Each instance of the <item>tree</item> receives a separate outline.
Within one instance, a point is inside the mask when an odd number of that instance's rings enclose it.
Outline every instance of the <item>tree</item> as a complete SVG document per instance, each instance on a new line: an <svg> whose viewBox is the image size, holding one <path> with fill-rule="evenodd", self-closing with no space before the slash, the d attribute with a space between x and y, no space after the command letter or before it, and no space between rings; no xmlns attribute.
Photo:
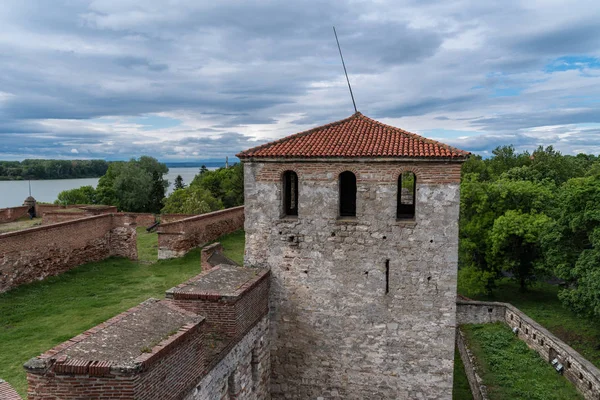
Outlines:
<svg viewBox="0 0 600 400"><path fill-rule="evenodd" d="M560 291L559 298L566 306L581 314L600 316L600 175L593 175L587 177L570 179L562 188L555 211L556 221L542 238L546 262L549 268L553 268L556 276L565 280L567 284L565 289Z"/></svg>
<svg viewBox="0 0 600 400"><path fill-rule="evenodd" d="M208 190L197 186L191 186L187 188L175 190L165 201L165 205L161 211L164 214L176 213L189 214L201 214L222 209L223 205L220 201L214 198Z"/></svg>
<svg viewBox="0 0 600 400"><path fill-rule="evenodd" d="M111 163L105 175L100 178L97 189L97 201L102 204L113 205L124 211L141 212L160 212L168 185L168 181L162 178L169 170L165 164L160 163L152 157L143 156L137 160L133 159L127 162L115 162Z"/></svg>
<svg viewBox="0 0 600 400"><path fill-rule="evenodd" d="M175 190L180 189L184 189L186 186L183 181L183 179L181 175L178 175L175 180L174 184L174 188Z"/></svg>
<svg viewBox="0 0 600 400"><path fill-rule="evenodd" d="M79 188L68 190L62 191L58 194L57 199L54 204L68 205L81 204L96 204L96 193L95 189L91 186L84 186Z"/></svg>
<svg viewBox="0 0 600 400"><path fill-rule="evenodd" d="M499 270L510 273L519 283L521 290L525 291L530 283L536 280L539 276L547 273L542 260L542 249L540 243L540 236L549 225L551 219L544 214L532 213L526 213L516 210L510 210L495 220L490 236L491 250L489 255L491 264L497 265Z"/></svg>
<svg viewBox="0 0 600 400"><path fill-rule="evenodd" d="M222 168L212 171L206 170L195 176L190 186L198 186L208 190L214 198L219 199L226 208L242 205L244 200L244 188L243 165L239 163L227 168Z"/></svg>

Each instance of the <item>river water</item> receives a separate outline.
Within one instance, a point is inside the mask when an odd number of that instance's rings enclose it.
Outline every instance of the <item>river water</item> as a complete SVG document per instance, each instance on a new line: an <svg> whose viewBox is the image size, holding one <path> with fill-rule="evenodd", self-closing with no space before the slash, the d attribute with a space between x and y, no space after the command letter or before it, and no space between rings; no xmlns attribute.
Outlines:
<svg viewBox="0 0 600 400"><path fill-rule="evenodd" d="M39 180L31 180L31 195L38 201L52 203L57 199L57 195L62 191L90 185L95 188L98 184L99 178L86 178L84 179ZM29 181L0 181L0 208L20 206L29 194ZM167 193L172 193L174 181L177 175L181 175L185 184L189 186L195 175L200 171L198 167L190 168L170 168L169 173L165 176L169 181L170 185ZM217 168L207 168L212 171Z"/></svg>

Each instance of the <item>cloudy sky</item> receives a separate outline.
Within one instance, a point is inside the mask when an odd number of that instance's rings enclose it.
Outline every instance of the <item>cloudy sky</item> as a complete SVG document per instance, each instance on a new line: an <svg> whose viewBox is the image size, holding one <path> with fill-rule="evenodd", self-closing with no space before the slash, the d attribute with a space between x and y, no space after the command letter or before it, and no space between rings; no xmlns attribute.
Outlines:
<svg viewBox="0 0 600 400"><path fill-rule="evenodd" d="M565 154L600 153L600 4L597 0L502 1L460 0L370 1L106 0L1 0L0 5L0 159L47 158L91 158L126 159L148 153L164 161L188 161L224 158L248 147L351 115L353 111L331 26L336 25L359 110L367 116L484 155L500 144L514 144L519 150L530 150L539 145L553 145Z"/></svg>

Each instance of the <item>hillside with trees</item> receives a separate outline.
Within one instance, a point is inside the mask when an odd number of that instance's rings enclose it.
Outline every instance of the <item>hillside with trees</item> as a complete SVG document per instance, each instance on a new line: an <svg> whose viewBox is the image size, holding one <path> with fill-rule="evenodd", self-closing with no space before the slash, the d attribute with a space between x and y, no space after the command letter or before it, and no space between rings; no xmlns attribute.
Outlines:
<svg viewBox="0 0 600 400"><path fill-rule="evenodd" d="M102 176L107 172L109 165L108 161L100 160L54 160L32 159L27 159L22 161L0 161L0 180L20 180L29 179L33 180L46 179L64 179L87 178L94 178Z"/></svg>

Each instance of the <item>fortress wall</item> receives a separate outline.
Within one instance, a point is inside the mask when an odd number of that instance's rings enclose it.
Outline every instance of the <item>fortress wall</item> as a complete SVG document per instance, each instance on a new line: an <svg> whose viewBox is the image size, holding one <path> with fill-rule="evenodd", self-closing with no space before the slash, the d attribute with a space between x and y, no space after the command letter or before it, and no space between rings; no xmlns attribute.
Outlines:
<svg viewBox="0 0 600 400"><path fill-rule="evenodd" d="M6 208L0 209L0 223L6 223L15 221L23 217L28 215L28 211L29 207L27 206L21 206L17 207Z"/></svg>
<svg viewBox="0 0 600 400"><path fill-rule="evenodd" d="M450 399L452 391L455 332L460 163L435 162L326 162L245 162L246 249L245 265L270 268L272 273L270 301L272 356L271 394L274 399L388 399L393 398ZM396 221L397 181L402 170L413 170L417 176L416 217L414 221ZM338 174L346 170L353 171L357 177L357 218L338 219ZM282 217L282 173L287 170L296 171L299 180L298 217Z"/></svg>
<svg viewBox="0 0 600 400"><path fill-rule="evenodd" d="M36 227L19 231L0 234L0 292L4 292L19 285L43 279L49 276L57 275L84 263L101 260L111 256L121 256L137 260L136 234L135 228L127 225L122 218L108 214L104 214L55 224Z"/></svg>
<svg viewBox="0 0 600 400"><path fill-rule="evenodd" d="M187 214L161 214L159 218L160 218L160 220L161 224L165 224L181 220L192 217L195 215Z"/></svg>
<svg viewBox="0 0 600 400"><path fill-rule="evenodd" d="M243 228L244 222L244 207L241 206L190 217L177 221L160 225L158 229L158 241L159 247L158 254L158 258L161 259L180 257L184 255L189 251L212 241L225 234L230 233Z"/></svg>
<svg viewBox="0 0 600 400"><path fill-rule="evenodd" d="M459 324L497 322L496 316L504 314L503 320L511 329L518 328L517 336L549 363L556 357L564 367L563 374L583 395L586 399L595 400L600 399L600 370L588 361L577 352L542 326L512 305L507 303L468 301L457 301L458 318ZM484 317L488 314L493 316L489 321ZM495 311L489 312L489 308Z"/></svg>
<svg viewBox="0 0 600 400"><path fill-rule="evenodd" d="M219 319L218 310L200 307L179 307L177 301L170 299L160 301L151 299L61 344L26 363L29 384L28 395L31 400L53 399L72 400L83 398L97 400L173 400L177 399L198 400L230 399L245 400L269 400L270 370L268 300L264 289L268 290L269 271L231 266L218 266L210 271L205 272L170 290L171 297L184 296L191 302L197 301L218 305L222 302L234 303L236 315L254 315L252 322L242 326L235 336L226 337L208 326L206 321ZM105 338L119 337L113 345L119 347L119 353L104 349ZM203 309L200 314L190 311ZM128 354L125 360L120 354Z"/></svg>

